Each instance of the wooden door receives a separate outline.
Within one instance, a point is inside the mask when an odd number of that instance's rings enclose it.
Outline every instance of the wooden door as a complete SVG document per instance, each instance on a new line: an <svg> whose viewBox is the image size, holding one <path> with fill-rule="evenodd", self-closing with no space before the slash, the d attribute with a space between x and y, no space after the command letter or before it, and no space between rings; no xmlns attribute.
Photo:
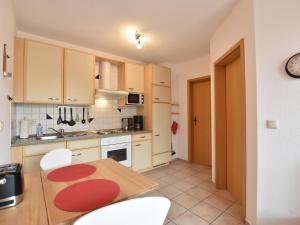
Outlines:
<svg viewBox="0 0 300 225"><path fill-rule="evenodd" d="M64 66L64 104L90 105L94 104L94 95L95 91L94 82L94 73L95 57L92 55L78 51L69 49L65 49Z"/></svg>
<svg viewBox="0 0 300 225"><path fill-rule="evenodd" d="M226 65L226 95L227 127L227 187L229 191L241 201L242 201L243 187L244 165L243 155L245 144L245 117L244 86L244 82L241 69L241 61L239 56L237 59Z"/></svg>
<svg viewBox="0 0 300 225"><path fill-rule="evenodd" d="M31 103L50 103L54 104L63 103L63 48L34 41L26 40L25 45L24 80L24 102Z"/></svg>
<svg viewBox="0 0 300 225"><path fill-rule="evenodd" d="M192 121L192 162L204 165L211 166L211 104L210 83L210 79L204 79L206 80L201 80L191 83L191 89L190 87L191 97L191 112L192 118L190 118Z"/></svg>
<svg viewBox="0 0 300 225"><path fill-rule="evenodd" d="M153 93L152 96L153 97L152 101L156 102L171 103L171 89L170 87L166 87L155 85L153 85L152 88Z"/></svg>
<svg viewBox="0 0 300 225"><path fill-rule="evenodd" d="M171 70L168 68L163 66L157 65L153 65L153 84L162 85L170 87L171 85Z"/></svg>
<svg viewBox="0 0 300 225"><path fill-rule="evenodd" d="M125 80L125 90L131 92L145 93L144 92L144 66L139 64L127 63L125 65L125 75L126 73Z"/></svg>
<svg viewBox="0 0 300 225"><path fill-rule="evenodd" d="M171 108L170 104L160 103L153 103L153 134L153 154L157 154L165 152L171 151Z"/></svg>

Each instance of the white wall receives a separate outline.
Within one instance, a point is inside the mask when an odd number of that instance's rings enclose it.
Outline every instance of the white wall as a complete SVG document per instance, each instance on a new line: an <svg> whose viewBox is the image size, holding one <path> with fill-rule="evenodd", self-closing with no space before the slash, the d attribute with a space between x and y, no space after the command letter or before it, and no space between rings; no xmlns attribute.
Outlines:
<svg viewBox="0 0 300 225"><path fill-rule="evenodd" d="M6 43L7 45L7 50L8 54L11 58L9 59L8 66L8 71L13 73L13 52L14 42L15 26L15 22L13 8L11 0L0 0L0 47L1 51L0 56L0 71L1 69L0 76L0 119L4 124L4 130L0 134L0 164L8 163L10 160L10 150L9 152L10 147L11 127L10 119L11 111L11 105L6 96L12 94L12 78L3 78L2 67L3 44Z"/></svg>
<svg viewBox="0 0 300 225"><path fill-rule="evenodd" d="M178 111L179 115L172 116L175 121L178 121L179 125L178 133L174 136L172 138L173 147L177 153L176 153L175 157L181 158L187 160L188 158L188 148L187 150L188 142L188 125L187 121L188 117L187 112L187 84L188 80L198 77L210 75L209 64L209 55L204 55L204 56L185 62L174 64L168 64L172 71L172 102L176 102L179 103L179 107L172 107L172 111Z"/></svg>
<svg viewBox="0 0 300 225"><path fill-rule="evenodd" d="M253 8L253 4L252 0L241 0L239 2L213 35L210 42L210 63L212 74L212 119L215 111L214 104L214 62L218 59L236 43L243 38L245 42L245 65L246 87L246 132L247 170L247 179L246 183L247 193L247 205L246 220L252 225L256 225L256 195L257 185L256 180L257 174L256 170L257 160L256 153L257 155L257 122L256 113L257 115L256 106L256 82L255 59L254 27ZM212 130L213 128L212 136L213 148L213 181L215 178L215 124L213 119Z"/></svg>
<svg viewBox="0 0 300 225"><path fill-rule="evenodd" d="M300 0L287 0L283 1L277 0L255 0L255 23L257 79L258 83L257 91L258 95L258 130L259 134L258 145L258 225L292 225L300 224L300 194L299 190L300 184L300 80L290 78L285 72L284 67L287 60L292 55L300 52L300 39L299 18ZM281 127L277 130L268 130L265 125L267 119L278 119Z"/></svg>

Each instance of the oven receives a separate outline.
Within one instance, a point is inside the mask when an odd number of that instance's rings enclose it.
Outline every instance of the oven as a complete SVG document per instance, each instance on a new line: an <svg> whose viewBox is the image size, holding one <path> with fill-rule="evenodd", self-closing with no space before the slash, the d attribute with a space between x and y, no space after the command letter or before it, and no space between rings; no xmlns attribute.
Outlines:
<svg viewBox="0 0 300 225"><path fill-rule="evenodd" d="M111 158L125 166L130 167L131 167L131 136L129 135L125 135L123 136L119 136L103 138L101 140L101 159L104 159Z"/></svg>

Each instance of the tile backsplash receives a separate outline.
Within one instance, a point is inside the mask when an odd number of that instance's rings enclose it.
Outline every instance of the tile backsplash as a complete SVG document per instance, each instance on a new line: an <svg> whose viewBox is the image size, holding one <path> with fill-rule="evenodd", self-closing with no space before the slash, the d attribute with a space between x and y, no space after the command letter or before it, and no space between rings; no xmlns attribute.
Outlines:
<svg viewBox="0 0 300 225"><path fill-rule="evenodd" d="M54 133L49 128L59 129L63 129L67 132L77 131L107 129L121 128L121 119L125 117L132 117L138 113L136 107L125 107L121 108L121 112L119 112L117 102L116 100L106 100L108 101L101 102L92 106L85 107L85 117L86 123L82 124L82 119L83 107L77 106L72 107L73 109L73 119L75 120L77 113L79 116L80 122L76 123L75 126L71 126L64 124L57 125L57 120L59 116L59 108L61 108L62 118L64 118L64 106L67 110L67 120L70 121L70 110L71 106L52 105L34 104L16 104L13 112L12 118L16 118L14 122L15 127L13 135L19 136L20 132L20 121L25 118L31 121L29 129L29 134L36 135L36 127L38 123L42 124L44 133ZM95 119L90 123L88 122L87 117L87 108L89 109L90 117ZM52 118L54 119L47 119L47 114Z"/></svg>

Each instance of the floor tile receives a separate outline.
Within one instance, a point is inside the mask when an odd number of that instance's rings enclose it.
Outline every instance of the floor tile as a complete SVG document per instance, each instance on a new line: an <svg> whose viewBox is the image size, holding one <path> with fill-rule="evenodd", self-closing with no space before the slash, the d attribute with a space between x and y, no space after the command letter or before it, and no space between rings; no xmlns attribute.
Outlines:
<svg viewBox="0 0 300 225"><path fill-rule="evenodd" d="M165 196L161 193L157 191L152 191L154 192L146 193L148 194L141 196L144 197L167 197Z"/></svg>
<svg viewBox="0 0 300 225"><path fill-rule="evenodd" d="M198 184L203 183L203 180L199 179L198 177L193 176L189 177L183 180L194 185L200 185Z"/></svg>
<svg viewBox="0 0 300 225"><path fill-rule="evenodd" d="M171 221L168 223L166 224L168 225L177 225Z"/></svg>
<svg viewBox="0 0 300 225"><path fill-rule="evenodd" d="M225 199L218 196L213 195L203 201L205 202L223 211L224 211L230 207L230 206L234 204L230 201Z"/></svg>
<svg viewBox="0 0 300 225"><path fill-rule="evenodd" d="M210 223L215 220L218 216L222 214L222 211L206 203L202 202L201 202L189 210L192 212L203 219Z"/></svg>
<svg viewBox="0 0 300 225"><path fill-rule="evenodd" d="M167 186L167 187L160 189L159 192L163 194L165 196L171 199L172 198L182 193L183 192L178 189L172 186Z"/></svg>
<svg viewBox="0 0 300 225"><path fill-rule="evenodd" d="M167 223L171 222L167 217L164 222L164 225L169 224Z"/></svg>
<svg viewBox="0 0 300 225"><path fill-rule="evenodd" d="M242 225L245 223L243 223L239 220L226 213L224 213L224 214L217 218L212 224L215 225Z"/></svg>
<svg viewBox="0 0 300 225"><path fill-rule="evenodd" d="M189 209L196 205L200 202L200 200L186 193L183 193L179 195L172 199L176 202L187 209Z"/></svg>
<svg viewBox="0 0 300 225"><path fill-rule="evenodd" d="M209 192L214 193L217 191L217 190L214 183L211 181L208 181L198 184L198 188L199 187Z"/></svg>
<svg viewBox="0 0 300 225"><path fill-rule="evenodd" d="M193 176L198 178L202 181L206 181L211 180L211 174L206 174L201 172Z"/></svg>
<svg viewBox="0 0 300 225"><path fill-rule="evenodd" d="M189 183L185 181L181 181L179 182L178 182L174 184L173 185L177 188L182 191L186 191L186 190L190 189L196 185L194 185Z"/></svg>
<svg viewBox="0 0 300 225"><path fill-rule="evenodd" d="M177 172L172 175L180 179L184 179L190 176L188 175L187 174L180 171L181 172Z"/></svg>
<svg viewBox="0 0 300 225"><path fill-rule="evenodd" d="M167 216L168 219L173 220L187 211L186 209L177 203L173 201L171 201L171 206Z"/></svg>
<svg viewBox="0 0 300 225"><path fill-rule="evenodd" d="M236 203L230 207L226 212L227 213L236 218L237 219L242 220L242 208L240 203Z"/></svg>
<svg viewBox="0 0 300 225"><path fill-rule="evenodd" d="M175 224L180 225L209 225L209 223L208 223L202 219L192 213L188 211L187 212L178 217L174 220Z"/></svg>
<svg viewBox="0 0 300 225"><path fill-rule="evenodd" d="M196 170L192 168L187 168L180 171L181 172L189 176L191 176L199 173L198 170Z"/></svg>
<svg viewBox="0 0 300 225"><path fill-rule="evenodd" d="M168 183L169 184L173 184L177 182L181 181L181 179L177 177L176 177L173 175L169 175L161 179L162 180Z"/></svg>
<svg viewBox="0 0 300 225"><path fill-rule="evenodd" d="M211 193L198 187L193 187L195 188L192 188L186 191L185 193L186 193L193 196L194 197L200 200L202 200L206 198L211 195Z"/></svg>
<svg viewBox="0 0 300 225"><path fill-rule="evenodd" d="M226 190L218 190L215 194L215 195L223 198L233 202L236 202L237 200L231 193Z"/></svg>

